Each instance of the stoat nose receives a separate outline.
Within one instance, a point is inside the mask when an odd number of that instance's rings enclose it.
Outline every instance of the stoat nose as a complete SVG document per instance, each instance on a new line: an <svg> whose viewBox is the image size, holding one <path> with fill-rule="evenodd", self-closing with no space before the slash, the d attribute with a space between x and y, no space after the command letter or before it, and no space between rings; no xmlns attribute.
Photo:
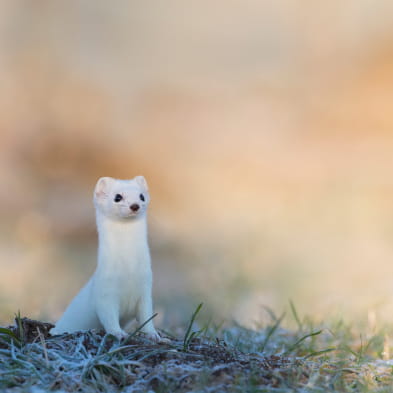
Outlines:
<svg viewBox="0 0 393 393"><path fill-rule="evenodd" d="M139 205L135 203L136 204L132 204L130 207L130 208L133 212L137 212L138 211L140 207Z"/></svg>

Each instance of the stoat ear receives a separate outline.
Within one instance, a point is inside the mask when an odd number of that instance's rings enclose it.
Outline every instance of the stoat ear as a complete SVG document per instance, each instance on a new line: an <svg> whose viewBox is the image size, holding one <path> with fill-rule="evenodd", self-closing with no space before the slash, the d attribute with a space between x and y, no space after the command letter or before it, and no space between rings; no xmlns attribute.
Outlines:
<svg viewBox="0 0 393 393"><path fill-rule="evenodd" d="M110 188L115 179L114 179L110 177L103 177L99 179L96 185L94 193L95 198L99 198L103 197L107 195Z"/></svg>
<svg viewBox="0 0 393 393"><path fill-rule="evenodd" d="M144 190L148 190L148 186L146 180L143 176L136 176L134 179L140 187L144 189Z"/></svg>

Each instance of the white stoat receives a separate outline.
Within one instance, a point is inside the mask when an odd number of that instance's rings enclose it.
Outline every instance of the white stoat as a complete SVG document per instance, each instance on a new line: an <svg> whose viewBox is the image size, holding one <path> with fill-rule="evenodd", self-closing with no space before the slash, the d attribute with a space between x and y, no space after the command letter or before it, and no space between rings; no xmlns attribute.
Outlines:
<svg viewBox="0 0 393 393"><path fill-rule="evenodd" d="M149 247L148 248L146 213L150 198L146 181L143 176L138 176L131 180L119 180L108 177L99 178L94 193L94 201L98 233L98 262L96 270L91 278L72 301L55 327L51 331L51 335L103 327L107 333L114 335L120 339L126 337L127 333L122 328L135 317L140 324L152 317L152 276ZM149 337L156 341L160 341L160 336L156 331L151 320L142 329Z"/></svg>

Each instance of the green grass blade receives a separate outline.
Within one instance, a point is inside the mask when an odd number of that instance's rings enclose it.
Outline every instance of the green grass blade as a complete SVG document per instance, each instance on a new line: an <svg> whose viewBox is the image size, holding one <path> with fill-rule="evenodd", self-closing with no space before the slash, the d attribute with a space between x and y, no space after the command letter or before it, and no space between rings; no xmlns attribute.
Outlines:
<svg viewBox="0 0 393 393"><path fill-rule="evenodd" d="M155 314L144 322L132 333L128 336L124 342L125 345L132 337L133 337L139 332L142 330L145 325L155 318L158 314L159 313L155 313Z"/></svg>
<svg viewBox="0 0 393 393"><path fill-rule="evenodd" d="M320 331L313 332L305 335L298 340L288 349L284 352L284 355L286 355L292 352L305 340L310 337L313 337L318 335L322 333L322 330L318 330Z"/></svg>
<svg viewBox="0 0 393 393"><path fill-rule="evenodd" d="M273 335L280 325L282 321L285 316L285 313L283 313L276 321L275 323L270 329L267 334L265 339L262 344L261 347L260 351L263 352L270 339Z"/></svg>
<svg viewBox="0 0 393 393"><path fill-rule="evenodd" d="M15 314L15 320L17 324L19 332L19 336L18 339L21 346L22 344L22 347L25 343L25 335L23 327L22 318L20 314L20 310L19 309L17 314Z"/></svg>
<svg viewBox="0 0 393 393"><path fill-rule="evenodd" d="M5 328L0 327L0 334L2 334L8 336L13 339L17 341L18 343L19 341L19 339L18 338L12 330Z"/></svg>
<svg viewBox="0 0 393 393"><path fill-rule="evenodd" d="M291 299L289 301L291 310L294 318L298 326L299 330L303 330L303 324L300 319L295 306Z"/></svg>
<svg viewBox="0 0 393 393"><path fill-rule="evenodd" d="M273 321L277 321L278 319L276 315L273 310L269 307L265 305L261 307L267 312L267 313L271 319Z"/></svg>
<svg viewBox="0 0 393 393"><path fill-rule="evenodd" d="M194 312L191 317L190 322L186 331L183 342L183 350L185 350L186 351L189 345L190 341L194 336L195 335L191 335L190 337L191 330L194 323L196 317L200 311L203 305L203 303L200 303Z"/></svg>

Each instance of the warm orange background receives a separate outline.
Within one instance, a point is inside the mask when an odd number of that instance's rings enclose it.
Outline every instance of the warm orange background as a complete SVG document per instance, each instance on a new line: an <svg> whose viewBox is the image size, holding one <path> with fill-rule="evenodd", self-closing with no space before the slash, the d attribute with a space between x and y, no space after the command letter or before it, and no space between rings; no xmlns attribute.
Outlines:
<svg viewBox="0 0 393 393"><path fill-rule="evenodd" d="M54 320L94 269L96 243L92 191L98 176L128 178L144 173L151 187L150 233L155 279L155 301L163 324L175 324L189 315L200 300L218 321L222 316L248 322L262 318L262 304L281 312L292 298L301 313L320 319L338 315L393 319L393 4L390 0L276 1L237 0L183 1L88 1L14 0L0 3L0 215L0 322L7 323L19 308L23 315Z"/></svg>

